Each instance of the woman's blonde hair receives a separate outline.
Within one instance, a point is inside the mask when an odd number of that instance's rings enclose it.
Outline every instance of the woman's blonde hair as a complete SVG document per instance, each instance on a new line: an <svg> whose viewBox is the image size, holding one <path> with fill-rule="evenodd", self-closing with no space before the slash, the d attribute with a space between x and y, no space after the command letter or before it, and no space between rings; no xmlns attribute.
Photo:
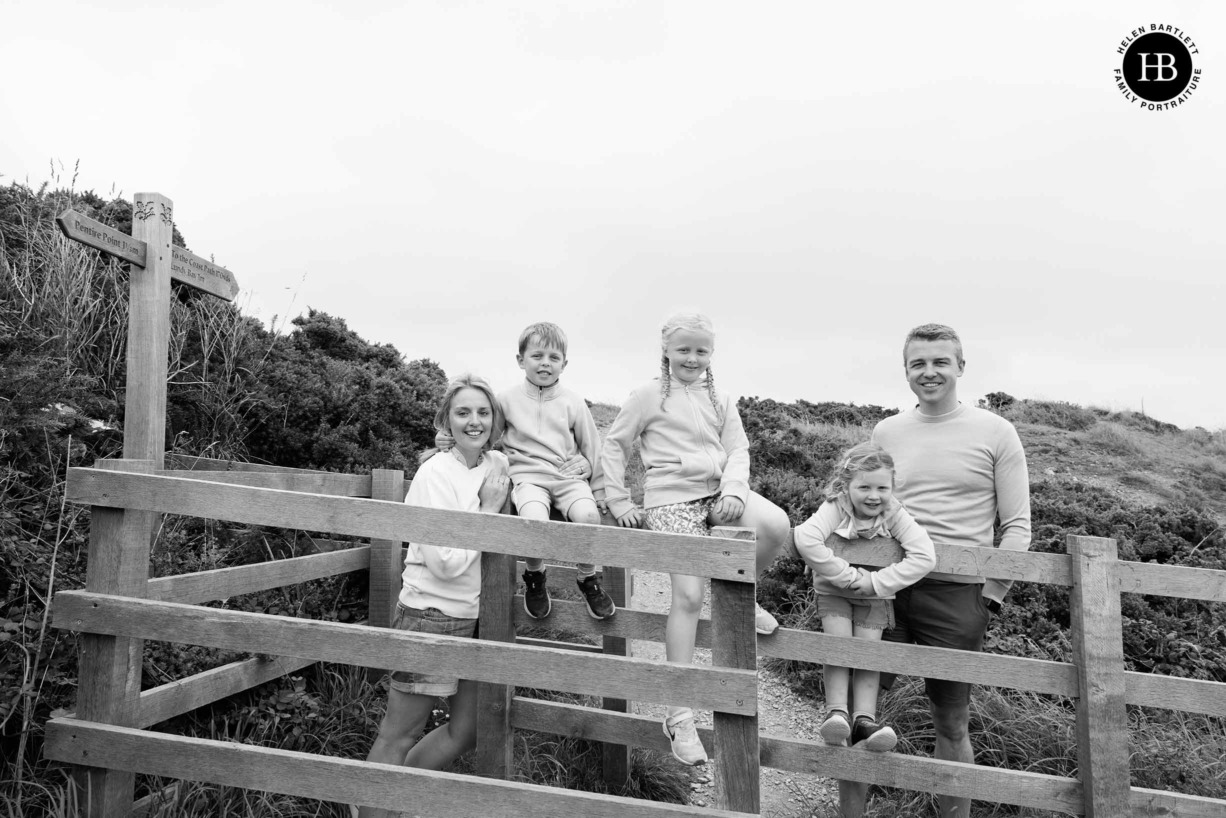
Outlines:
<svg viewBox="0 0 1226 818"><path fill-rule="evenodd" d="M667 411L664 404L671 392L671 371L667 353L669 340L677 331L703 332L709 334L714 340L714 326L710 318L700 313L678 313L668 317L661 330L661 410ZM711 403L714 408L718 422L722 427L724 420L724 414L715 390L712 368L709 364L705 371L705 382Z"/></svg>
<svg viewBox="0 0 1226 818"><path fill-rule="evenodd" d="M493 421L489 438L483 447L483 451L488 451L501 437L505 428L505 418L492 388L484 378L468 373L454 379L448 384L434 418L435 431L450 431L448 420L452 402L459 391L468 387L482 392L490 403ZM424 462L438 452L437 448L432 447L419 454L419 462Z"/></svg>

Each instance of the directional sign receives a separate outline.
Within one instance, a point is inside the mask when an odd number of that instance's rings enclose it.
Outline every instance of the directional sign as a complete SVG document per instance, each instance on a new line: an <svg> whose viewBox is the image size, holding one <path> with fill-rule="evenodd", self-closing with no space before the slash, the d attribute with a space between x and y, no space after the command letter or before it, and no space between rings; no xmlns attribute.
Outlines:
<svg viewBox="0 0 1226 818"><path fill-rule="evenodd" d="M147 250L145 242L135 239L104 224L68 209L58 216L56 220L62 231L68 238L128 261L141 267L145 267Z"/></svg>
<svg viewBox="0 0 1226 818"><path fill-rule="evenodd" d="M64 234L69 238L142 267L146 267L147 251L146 243L116 230L102 223L68 209L58 216L56 220ZM229 301L233 301L239 289L236 279L230 271L174 245L172 249L171 279Z"/></svg>

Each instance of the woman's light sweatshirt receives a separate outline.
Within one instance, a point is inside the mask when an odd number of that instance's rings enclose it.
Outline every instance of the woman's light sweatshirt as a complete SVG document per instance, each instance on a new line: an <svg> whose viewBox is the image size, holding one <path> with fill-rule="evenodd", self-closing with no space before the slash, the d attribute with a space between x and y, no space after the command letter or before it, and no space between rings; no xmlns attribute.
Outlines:
<svg viewBox="0 0 1226 818"><path fill-rule="evenodd" d="M436 546L414 542L409 544L402 576L403 584L399 599L405 606L417 609L435 608L447 615L458 618L476 618L479 612L480 576L480 550ZM480 511L479 489L489 472L507 469L506 456L499 452L486 451L476 467L469 469L460 453L453 449L447 452L439 452L421 464L410 485L404 502L409 505L474 512Z"/></svg>
<svg viewBox="0 0 1226 818"><path fill-rule="evenodd" d="M619 517L635 507L625 482L625 468L635 441L640 441L640 453L645 469L643 506L649 508L694 500L714 495L731 496L745 502L749 491L749 443L733 397L717 391L716 395L724 418L720 423L704 380L688 385L672 378L669 397L661 404L661 381L657 378L631 392L606 436L601 455L601 467L605 482L605 498L612 514Z"/></svg>

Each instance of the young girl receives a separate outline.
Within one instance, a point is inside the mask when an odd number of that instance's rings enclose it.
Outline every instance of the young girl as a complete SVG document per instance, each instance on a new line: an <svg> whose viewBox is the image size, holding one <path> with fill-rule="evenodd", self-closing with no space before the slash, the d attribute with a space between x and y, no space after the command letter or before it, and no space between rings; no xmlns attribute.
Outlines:
<svg viewBox="0 0 1226 818"><path fill-rule="evenodd" d="M600 462L606 479L606 505L621 526L636 527L643 523L651 530L708 536L711 525L746 526L757 530L757 568L760 573L774 558L788 535L789 523L785 512L749 489L749 444L733 397L716 391L709 362L715 346L711 321L703 315L684 314L671 317L662 328L661 376L630 393L606 437ZM705 585L701 577L671 574L672 596L665 634L666 659L671 662L692 663ZM683 763L697 766L708 759L697 734L691 708L670 706L663 724L675 757ZM644 467L644 514L634 505L625 484L625 465L637 439ZM758 606L755 621L756 632L769 635L778 627L774 618Z"/></svg>
<svg viewBox="0 0 1226 818"><path fill-rule="evenodd" d="M448 431L456 441L448 452L427 450L405 498L406 504L476 512L499 513L509 490L507 457L489 449L502 433L503 419L490 386L482 379L467 374L450 383L435 417L435 429ZM433 674L426 668L392 673L386 711L367 761L439 770L475 746L477 683ZM394 627L405 631L468 637L474 636L479 608L480 574L480 550L411 543L408 549ZM449 698L450 720L418 741L439 696ZM390 815L385 811L363 806L358 814L363 818Z"/></svg>
<svg viewBox="0 0 1226 818"><path fill-rule="evenodd" d="M800 556L812 568L822 628L828 634L880 640L885 628L894 626L891 600L896 592L928 574L936 564L932 540L893 496L894 464L889 454L873 443L861 443L847 451L838 464L826 489L826 501L808 520L795 529L794 542ZM875 751L892 751L898 739L893 729L875 722L879 672L856 669L849 689L849 668L831 665L824 666L827 715L819 731L826 743L839 745L850 736L852 745ZM882 537L895 539L905 552L902 560L877 571L859 568L834 555L826 543L830 537L852 541Z"/></svg>

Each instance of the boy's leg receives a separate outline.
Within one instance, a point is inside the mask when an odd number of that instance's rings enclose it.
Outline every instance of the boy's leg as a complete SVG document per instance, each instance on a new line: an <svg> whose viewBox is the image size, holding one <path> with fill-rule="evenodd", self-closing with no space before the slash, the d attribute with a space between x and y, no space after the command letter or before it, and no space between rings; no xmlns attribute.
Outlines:
<svg viewBox="0 0 1226 818"><path fill-rule="evenodd" d="M415 745L433 710L436 697L402 692L393 688L389 690L386 710L366 761L397 765L406 764L406 758ZM364 806L359 808L359 818L391 818L395 814L385 810Z"/></svg>
<svg viewBox="0 0 1226 818"><path fill-rule="evenodd" d="M525 558L525 570L523 574L525 584L524 609L531 618L540 619L547 617L551 612L552 605L546 582L545 560L540 558ZM536 487L522 484L514 488L518 517L535 520L549 520L550 508L547 500L527 499L526 494L531 491L535 494Z"/></svg>
<svg viewBox="0 0 1226 818"><path fill-rule="evenodd" d="M612 597L604 590L593 564L585 563L577 563L577 584L584 597L590 616L596 619L606 619L613 616L617 609ZM584 497L571 503L567 511L567 516L571 522L586 524L599 525L601 520L599 511L594 500Z"/></svg>
<svg viewBox="0 0 1226 818"><path fill-rule="evenodd" d="M450 720L446 723L438 726L413 747L404 760L405 766L439 771L451 763L460 755L474 748L476 744L477 700L477 682L462 679L458 683L457 692L449 698Z"/></svg>

